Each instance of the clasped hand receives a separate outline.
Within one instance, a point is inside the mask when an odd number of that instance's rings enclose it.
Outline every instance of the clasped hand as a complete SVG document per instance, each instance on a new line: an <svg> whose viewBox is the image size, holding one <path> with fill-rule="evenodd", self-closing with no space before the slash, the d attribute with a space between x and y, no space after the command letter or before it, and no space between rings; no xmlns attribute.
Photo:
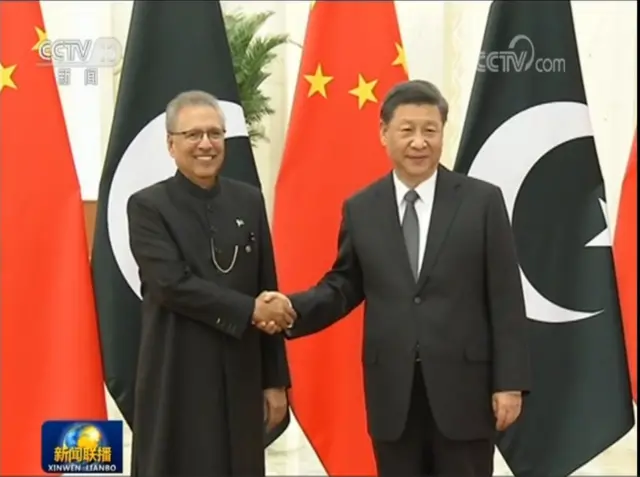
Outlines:
<svg viewBox="0 0 640 477"><path fill-rule="evenodd" d="M296 318L296 313L287 297L279 292L272 292L264 291L256 298L252 322L256 327L265 332L271 334L279 333L285 329L291 328Z"/></svg>

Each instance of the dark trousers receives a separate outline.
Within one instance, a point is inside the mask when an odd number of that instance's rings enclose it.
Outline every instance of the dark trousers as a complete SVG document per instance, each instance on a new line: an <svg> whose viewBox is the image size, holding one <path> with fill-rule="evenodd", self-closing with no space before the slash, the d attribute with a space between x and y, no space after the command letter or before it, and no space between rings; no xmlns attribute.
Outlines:
<svg viewBox="0 0 640 477"><path fill-rule="evenodd" d="M490 439L467 441L450 440L440 432L434 420L430 407L420 364L416 362L416 368L410 406L404 431L399 439L391 442L374 440L373 445L379 476L400 476L490 477L493 475L494 441Z"/></svg>

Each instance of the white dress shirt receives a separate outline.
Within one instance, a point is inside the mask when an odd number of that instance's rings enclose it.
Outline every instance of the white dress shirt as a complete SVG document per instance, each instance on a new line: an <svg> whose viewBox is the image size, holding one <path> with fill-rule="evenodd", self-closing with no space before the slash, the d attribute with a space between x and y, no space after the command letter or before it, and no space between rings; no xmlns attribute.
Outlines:
<svg viewBox="0 0 640 477"><path fill-rule="evenodd" d="M437 172L436 168L436 172L428 179L420 184L414 189L417 193L419 197L415 203L415 207L418 219L420 233L419 246L419 254L418 273L420 272L424 257L435 195L435 191ZM403 183L399 179L394 170L393 178L396 194L396 198L400 223L402 224L406 207L405 195L410 189Z"/></svg>

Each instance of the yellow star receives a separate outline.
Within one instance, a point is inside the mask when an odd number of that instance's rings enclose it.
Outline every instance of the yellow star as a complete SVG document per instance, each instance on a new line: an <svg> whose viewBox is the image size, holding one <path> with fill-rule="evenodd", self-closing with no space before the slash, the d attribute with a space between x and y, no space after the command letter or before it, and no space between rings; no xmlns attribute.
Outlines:
<svg viewBox="0 0 640 477"><path fill-rule="evenodd" d="M310 9L313 9L314 5L315 7L316 0L311 0L310 5Z"/></svg>
<svg viewBox="0 0 640 477"><path fill-rule="evenodd" d="M13 65L8 67L4 67L0 63L0 92L6 86L17 90L17 87L13 81L11 77L17 65Z"/></svg>
<svg viewBox="0 0 640 477"><path fill-rule="evenodd" d="M46 32L39 28L40 27L35 27L35 30L38 38L38 42L33 46L31 50L34 51L39 51L43 43L48 40Z"/></svg>
<svg viewBox="0 0 640 477"><path fill-rule="evenodd" d="M392 64L393 66L400 65L402 66L406 74L408 74L408 68L406 58L405 51L402 45L397 43L395 45L398 55Z"/></svg>
<svg viewBox="0 0 640 477"><path fill-rule="evenodd" d="M358 103L359 109L362 109L365 103L369 101L377 103L378 101L374 94L373 90L377 84L378 80L373 80L369 82L365 81L362 75L358 74L358 86L355 88L349 91L349 93L357 97L358 97Z"/></svg>
<svg viewBox="0 0 640 477"><path fill-rule="evenodd" d="M309 90L308 97L311 97L313 94L318 93L325 98L327 98L326 85L334 79L333 77L329 76L325 76L322 70L322 67L319 63L316 70L313 75L305 75L304 77L311 85Z"/></svg>

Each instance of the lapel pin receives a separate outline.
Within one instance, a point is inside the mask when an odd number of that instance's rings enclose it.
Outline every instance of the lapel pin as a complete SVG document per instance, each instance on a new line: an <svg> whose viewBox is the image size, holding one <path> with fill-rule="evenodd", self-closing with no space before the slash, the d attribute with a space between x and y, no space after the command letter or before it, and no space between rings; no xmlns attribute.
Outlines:
<svg viewBox="0 0 640 477"><path fill-rule="evenodd" d="M236 223L238 227L242 227L244 225L244 221L241 219L237 218L236 221Z"/></svg>

